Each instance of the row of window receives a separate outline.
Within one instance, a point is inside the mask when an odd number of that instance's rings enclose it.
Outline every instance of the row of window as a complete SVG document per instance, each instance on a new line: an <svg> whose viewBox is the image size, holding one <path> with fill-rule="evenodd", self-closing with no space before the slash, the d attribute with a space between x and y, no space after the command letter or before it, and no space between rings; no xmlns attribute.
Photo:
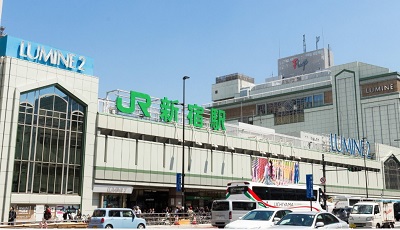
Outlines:
<svg viewBox="0 0 400 230"><path fill-rule="evenodd" d="M81 164L83 137L83 133L79 132L69 132L64 130L48 129L37 127L36 128L29 125L18 125L16 148L15 159L28 160L34 161L76 164ZM34 148L30 147L35 144Z"/></svg>
<svg viewBox="0 0 400 230"><path fill-rule="evenodd" d="M309 96L301 98L293 99L282 101L264 104L258 104L257 107L257 115L272 114L278 115L286 112L301 111L307 108L317 107L323 105L324 103L324 95L322 94L317 94L315 95Z"/></svg>
<svg viewBox="0 0 400 230"><path fill-rule="evenodd" d="M12 192L27 193L37 193L60 194L78 194L80 189L81 167L76 165L68 165L31 162L25 161L15 161L14 168Z"/></svg>

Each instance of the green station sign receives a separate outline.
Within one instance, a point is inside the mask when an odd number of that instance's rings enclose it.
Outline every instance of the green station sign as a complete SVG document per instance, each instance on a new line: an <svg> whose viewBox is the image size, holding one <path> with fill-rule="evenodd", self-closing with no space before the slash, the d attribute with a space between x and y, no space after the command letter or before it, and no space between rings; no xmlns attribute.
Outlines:
<svg viewBox="0 0 400 230"><path fill-rule="evenodd" d="M118 111L122 113L131 114L135 112L136 104L138 105L144 117L152 117L148 110L151 106L151 97L147 94L139 92L134 91L130 91L129 107L124 107L122 97L116 97L116 107ZM161 121L168 122L178 122L178 115L179 109L178 105L183 105L177 100L170 100L166 97L160 99L160 113L159 117ZM204 112L204 108L196 104L187 104L188 113L187 118L189 125L199 128L203 128ZM226 130L225 125L224 125L226 116L225 111L217 109L211 108L210 113L210 128L213 130Z"/></svg>

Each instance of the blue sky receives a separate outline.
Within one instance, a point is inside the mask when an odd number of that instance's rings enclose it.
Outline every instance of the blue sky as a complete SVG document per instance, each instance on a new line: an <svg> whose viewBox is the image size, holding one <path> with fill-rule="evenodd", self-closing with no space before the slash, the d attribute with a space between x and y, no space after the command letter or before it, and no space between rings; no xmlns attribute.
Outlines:
<svg viewBox="0 0 400 230"><path fill-rule="evenodd" d="M330 46L334 56L335 65L356 61L387 67L392 71L400 71L399 18L400 1L373 1L329 0L313 1L283 0L279 1L233 0L107 0L71 0L65 1L43 0L3 0L2 25L6 27L6 33L10 35L94 58L94 75L100 79L99 97L105 97L106 92L114 89L133 90L149 94L160 98L165 96L172 100L182 100L182 77L186 75L191 77L186 82L186 103L200 105L211 102L211 87L216 77L237 72L253 77L258 84L264 82L267 77L277 75L277 59L303 52L303 34L306 35L307 52L315 49L315 37L320 36L319 48Z"/></svg>

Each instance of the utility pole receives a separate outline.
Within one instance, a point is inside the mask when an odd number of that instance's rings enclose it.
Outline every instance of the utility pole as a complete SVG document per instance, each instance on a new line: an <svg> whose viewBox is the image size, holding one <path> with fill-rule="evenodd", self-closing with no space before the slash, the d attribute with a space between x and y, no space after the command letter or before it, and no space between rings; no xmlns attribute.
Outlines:
<svg viewBox="0 0 400 230"><path fill-rule="evenodd" d="M365 180L366 195L366 198L368 198L368 178L367 174L366 159L366 155L367 153L365 147L366 137L363 137L362 139L362 143L363 149L362 147L364 162Z"/></svg>
<svg viewBox="0 0 400 230"><path fill-rule="evenodd" d="M327 199L326 194L326 169L325 165L326 167L325 163L324 154L322 154L322 167L324 182L323 187L324 197L325 195L324 200L324 206L326 210L326 197Z"/></svg>

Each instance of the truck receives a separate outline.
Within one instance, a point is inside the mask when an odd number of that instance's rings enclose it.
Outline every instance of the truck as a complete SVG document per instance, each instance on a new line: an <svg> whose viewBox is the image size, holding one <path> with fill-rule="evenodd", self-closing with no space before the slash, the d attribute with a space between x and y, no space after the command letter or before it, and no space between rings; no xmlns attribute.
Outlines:
<svg viewBox="0 0 400 230"><path fill-rule="evenodd" d="M350 227L367 227L384 228L382 227L394 228L395 220L394 207L392 202L384 202L362 201L364 202L359 202L354 205L348 219Z"/></svg>

